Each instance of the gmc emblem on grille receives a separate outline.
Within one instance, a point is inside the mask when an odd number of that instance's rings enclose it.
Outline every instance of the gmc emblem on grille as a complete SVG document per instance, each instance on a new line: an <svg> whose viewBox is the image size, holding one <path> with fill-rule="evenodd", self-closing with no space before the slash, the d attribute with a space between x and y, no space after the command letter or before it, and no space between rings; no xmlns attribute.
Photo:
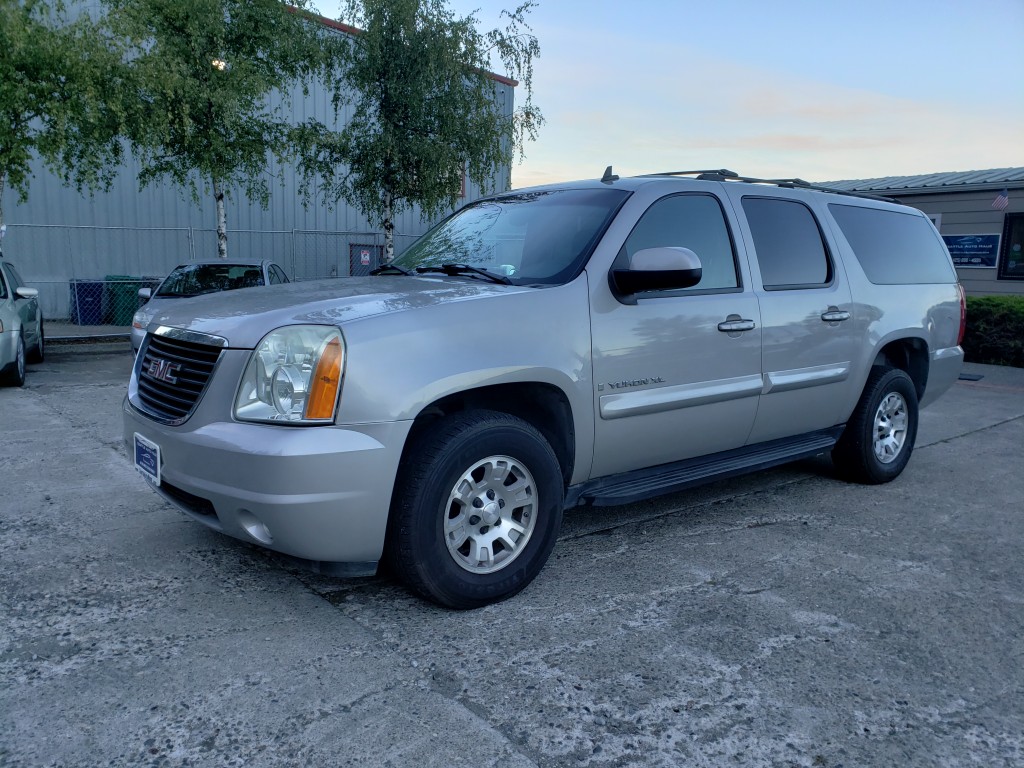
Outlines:
<svg viewBox="0 0 1024 768"><path fill-rule="evenodd" d="M151 360L147 369L147 374L153 378L171 384L177 383L177 378L175 374L179 372L182 368L181 364L155 358Z"/></svg>

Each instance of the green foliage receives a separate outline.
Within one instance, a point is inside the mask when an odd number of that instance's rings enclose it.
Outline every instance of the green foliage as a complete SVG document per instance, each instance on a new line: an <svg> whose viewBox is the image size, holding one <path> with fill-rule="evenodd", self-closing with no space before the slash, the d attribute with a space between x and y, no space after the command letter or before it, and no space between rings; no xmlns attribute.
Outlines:
<svg viewBox="0 0 1024 768"><path fill-rule="evenodd" d="M329 51L328 78L339 115L348 106L351 114L338 132L310 121L294 134L304 149L299 163L309 190L313 183L329 202L343 199L362 210L372 222L383 224L389 242L395 214L416 203L426 216L434 216L458 203L464 168L469 177L487 189L507 181L494 179L498 167L509 164L527 139L534 139L542 117L532 100L533 63L540 49L524 18L535 3L526 1L514 11L503 11L506 28L480 33L475 15L457 18L442 0L349 0L343 20L363 30L360 34L337 36ZM524 101L511 115L502 107L499 90L513 91L489 75L492 55L511 77L520 78Z"/></svg>
<svg viewBox="0 0 1024 768"><path fill-rule="evenodd" d="M128 109L127 137L142 166L139 182L144 185L168 177L198 201L202 191L212 190L218 203L218 229L223 230L222 198L229 186L240 186L251 199L266 207L269 196L267 173L270 156L286 161L292 153L285 138L290 124L283 110L288 93L314 69L319 54L318 25L308 22L302 9L304 2L277 0L104 0L111 36L128 68L123 96ZM275 105L271 101L271 94L281 96Z"/></svg>
<svg viewBox="0 0 1024 768"><path fill-rule="evenodd" d="M79 189L108 185L122 149L117 137L124 116L115 101L106 98L118 76L118 63L105 48L99 29L86 14L69 23L61 3L36 0L0 0L0 196L7 181L23 201L27 198L32 160L38 156L66 182L75 184Z"/></svg>
<svg viewBox="0 0 1024 768"><path fill-rule="evenodd" d="M963 343L965 358L968 362L1024 367L1024 296L986 296L982 297L967 297L967 323Z"/></svg>

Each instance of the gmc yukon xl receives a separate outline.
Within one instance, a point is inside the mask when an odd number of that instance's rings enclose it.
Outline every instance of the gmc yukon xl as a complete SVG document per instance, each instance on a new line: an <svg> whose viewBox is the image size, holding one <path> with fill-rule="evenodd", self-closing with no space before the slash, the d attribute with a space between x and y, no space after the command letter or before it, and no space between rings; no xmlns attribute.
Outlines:
<svg viewBox="0 0 1024 768"><path fill-rule="evenodd" d="M943 393L959 375L965 299L948 253L930 221L914 208L789 180L748 180L728 171L681 172L620 179L608 169L602 179L515 191L476 201L447 218L374 276L288 284L199 297L154 316L141 345L124 404L124 438L132 461L159 493L193 519L228 535L350 574L373 573L383 561L415 592L444 606L468 609L506 598L524 588L541 570L555 543L564 509L581 504L621 504L826 452L844 477L862 483L890 482L904 470L914 448L919 409Z"/></svg>

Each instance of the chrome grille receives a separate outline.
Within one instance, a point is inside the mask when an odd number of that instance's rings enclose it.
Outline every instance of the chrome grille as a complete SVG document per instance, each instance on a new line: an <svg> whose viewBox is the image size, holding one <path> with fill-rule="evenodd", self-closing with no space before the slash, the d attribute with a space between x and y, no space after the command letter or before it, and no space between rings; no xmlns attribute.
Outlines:
<svg viewBox="0 0 1024 768"><path fill-rule="evenodd" d="M207 386L221 352L221 345L206 344L193 340L148 334L140 352L136 370L138 407L156 420L171 424L181 423L191 414ZM221 340L211 337L211 342Z"/></svg>

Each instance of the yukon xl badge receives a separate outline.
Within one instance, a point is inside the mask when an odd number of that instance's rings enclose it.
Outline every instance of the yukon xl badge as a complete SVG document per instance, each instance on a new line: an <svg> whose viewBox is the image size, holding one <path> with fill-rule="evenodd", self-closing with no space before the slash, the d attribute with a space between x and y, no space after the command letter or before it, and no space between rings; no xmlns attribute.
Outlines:
<svg viewBox="0 0 1024 768"><path fill-rule="evenodd" d="M171 384L177 384L177 378L176 374L181 370L181 364L161 359L152 359L147 369L147 373L151 378Z"/></svg>
<svg viewBox="0 0 1024 768"><path fill-rule="evenodd" d="M606 384L598 384L598 391L603 391L606 386L612 390L644 386L655 384L664 383L663 377L652 377L632 380L625 380L617 382L610 382Z"/></svg>

